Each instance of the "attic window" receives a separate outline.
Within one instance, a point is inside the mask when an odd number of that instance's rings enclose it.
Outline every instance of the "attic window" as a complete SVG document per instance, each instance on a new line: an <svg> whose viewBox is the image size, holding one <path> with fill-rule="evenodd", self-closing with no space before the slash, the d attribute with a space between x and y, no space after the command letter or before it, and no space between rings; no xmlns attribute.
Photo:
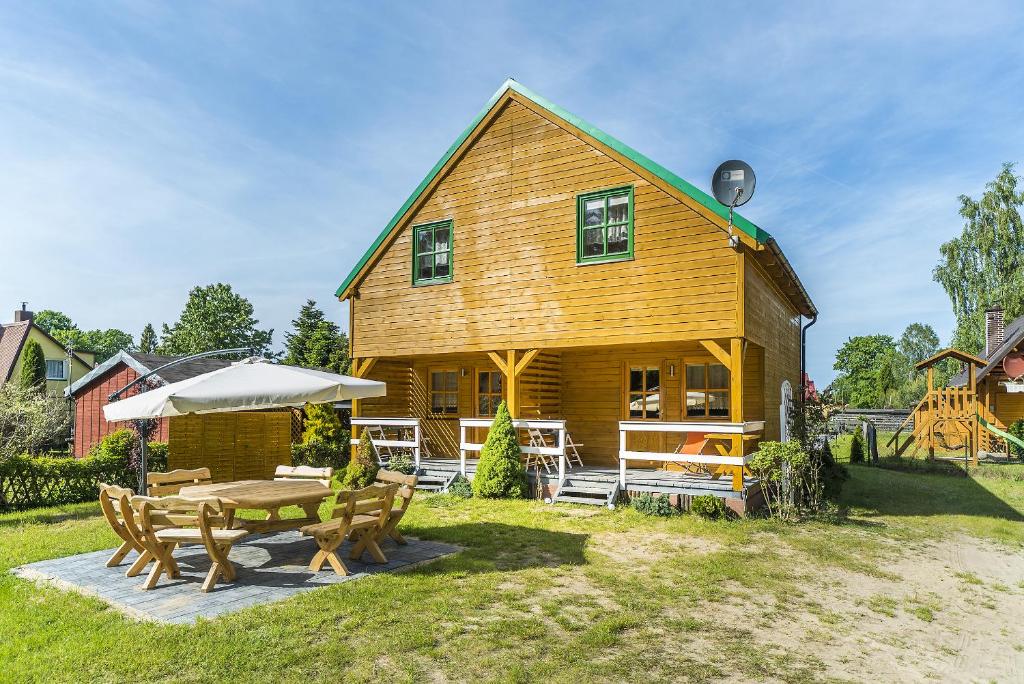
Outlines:
<svg viewBox="0 0 1024 684"><path fill-rule="evenodd" d="M633 255L633 186L628 186L582 194L577 197L577 263L595 263L631 259Z"/></svg>
<svg viewBox="0 0 1024 684"><path fill-rule="evenodd" d="M423 285L452 282L452 233L453 223L451 219L417 226L413 230L413 285Z"/></svg>
<svg viewBox="0 0 1024 684"><path fill-rule="evenodd" d="M46 380L58 380L62 381L67 379L65 372L65 360L45 360L46 372Z"/></svg>

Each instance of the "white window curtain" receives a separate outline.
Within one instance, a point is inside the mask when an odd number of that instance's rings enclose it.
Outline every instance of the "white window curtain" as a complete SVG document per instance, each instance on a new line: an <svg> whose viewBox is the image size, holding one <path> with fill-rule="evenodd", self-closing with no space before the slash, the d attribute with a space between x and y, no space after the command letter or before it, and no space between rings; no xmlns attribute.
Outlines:
<svg viewBox="0 0 1024 684"><path fill-rule="evenodd" d="M65 360L46 360L46 376L47 380L66 380L65 369Z"/></svg>

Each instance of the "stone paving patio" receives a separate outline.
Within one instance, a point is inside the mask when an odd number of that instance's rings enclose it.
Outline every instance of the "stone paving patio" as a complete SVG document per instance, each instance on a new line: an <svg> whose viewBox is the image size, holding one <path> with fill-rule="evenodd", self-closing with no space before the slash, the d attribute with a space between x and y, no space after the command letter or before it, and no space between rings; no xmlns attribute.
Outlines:
<svg viewBox="0 0 1024 684"><path fill-rule="evenodd" d="M140 588L149 569L137 578L126 578L124 572L136 556L133 552L120 567L104 567L113 549L27 564L14 569L13 573L25 579L50 582L60 587L97 597L132 617L163 622L193 624L200 618L212 618L244 608L283 600L307 591L362 578L378 573L406 570L460 551L458 546L409 538L406 546L400 546L389 540L381 546L389 560L388 564L376 564L365 553L361 562L348 560L349 541L338 550L352 574L341 578L328 568L313 574L306 567L316 548L312 540L293 531L253 536L234 546L230 556L239 576L235 583L218 583L211 592L204 594L199 589L211 563L202 545L181 547L174 552L181 571L181 578L172 581L163 576L155 589L146 592Z"/></svg>

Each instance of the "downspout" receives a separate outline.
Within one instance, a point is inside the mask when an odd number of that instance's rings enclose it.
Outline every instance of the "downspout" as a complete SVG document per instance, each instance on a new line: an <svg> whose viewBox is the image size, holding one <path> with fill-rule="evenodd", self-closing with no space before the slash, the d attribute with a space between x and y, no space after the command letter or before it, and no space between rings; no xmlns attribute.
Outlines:
<svg viewBox="0 0 1024 684"><path fill-rule="evenodd" d="M815 312L811 317L808 323L801 327L801 356L800 369L801 375L799 384L800 392L800 399L801 413L803 413L806 395L807 386L806 381L807 376L806 371L806 334L808 329L816 323L818 316Z"/></svg>

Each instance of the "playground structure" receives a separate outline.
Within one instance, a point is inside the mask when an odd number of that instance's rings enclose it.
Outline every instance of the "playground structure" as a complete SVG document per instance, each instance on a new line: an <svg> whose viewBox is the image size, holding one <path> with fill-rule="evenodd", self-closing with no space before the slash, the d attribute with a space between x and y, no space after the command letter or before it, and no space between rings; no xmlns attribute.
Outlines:
<svg viewBox="0 0 1024 684"><path fill-rule="evenodd" d="M1024 444L1006 432L1006 427L991 410L991 383L985 383L980 393L978 385L978 370L986 366L986 360L954 349L947 349L917 364L917 370L927 370L927 393L890 439L886 446L893 447L895 456L901 456L913 445L912 457L926 449L930 458L934 458L937 450L946 452L963 450L972 465L977 465L979 453L1009 452L1011 442L1023 448ZM935 365L947 359L955 359L966 366L966 383L962 386L935 387Z"/></svg>

